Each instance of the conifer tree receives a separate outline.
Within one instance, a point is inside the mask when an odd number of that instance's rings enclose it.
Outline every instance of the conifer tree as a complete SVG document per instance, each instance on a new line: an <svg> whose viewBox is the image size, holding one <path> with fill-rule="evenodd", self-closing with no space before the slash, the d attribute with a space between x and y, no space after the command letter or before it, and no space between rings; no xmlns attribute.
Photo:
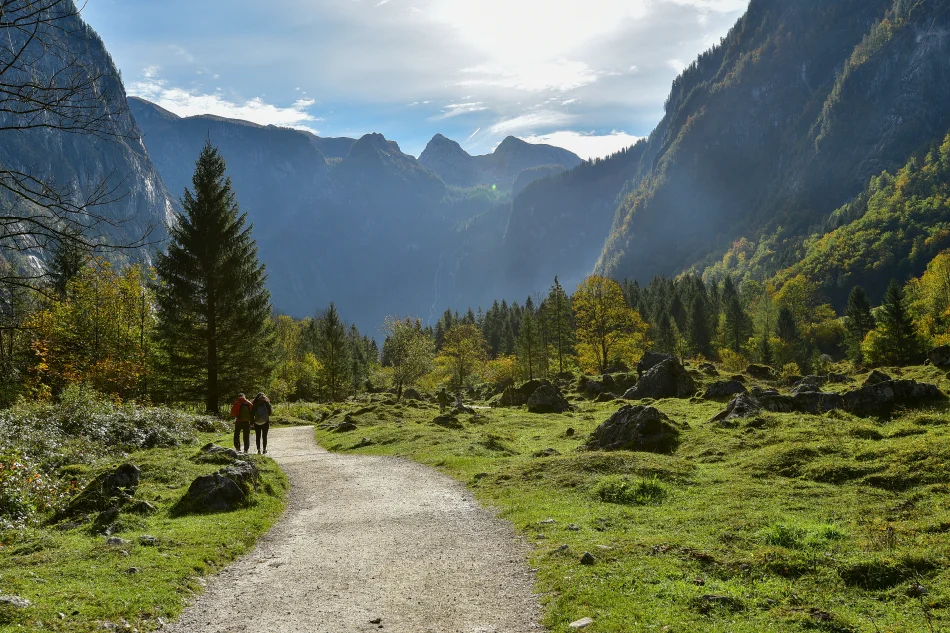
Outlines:
<svg viewBox="0 0 950 633"><path fill-rule="evenodd" d="M661 311L655 330L655 346L658 351L665 353L671 354L675 353L676 343L676 335L672 321L667 311Z"/></svg>
<svg viewBox="0 0 950 633"><path fill-rule="evenodd" d="M542 359L546 353L541 337L538 321L533 311L526 307L522 313L520 328L516 343L516 354L528 378L533 380L536 375L542 375L541 368L543 363Z"/></svg>
<svg viewBox="0 0 950 633"><path fill-rule="evenodd" d="M872 314L870 301L866 293L861 286L855 286L849 295L845 315L845 325L847 336L848 353L851 360L858 363L863 362L862 344L867 334L875 328L876 324Z"/></svg>
<svg viewBox="0 0 950 633"><path fill-rule="evenodd" d="M751 328L751 320L743 307L738 293L730 277L727 277L723 285L721 301L725 318L724 325L726 346L734 352L739 353L748 339Z"/></svg>
<svg viewBox="0 0 950 633"><path fill-rule="evenodd" d="M331 302L327 309L317 316L311 324L311 342L316 358L321 362L320 377L323 391L329 400L336 401L343 399L346 395L347 387L351 383L352 370L349 341L347 335L347 328L340 317L335 305Z"/></svg>
<svg viewBox="0 0 950 633"><path fill-rule="evenodd" d="M67 230L67 236L61 239L57 243L48 266L51 287L61 299L65 299L67 295L67 288L70 281L77 278L85 266L89 258L89 254L84 245L81 232Z"/></svg>
<svg viewBox="0 0 950 633"><path fill-rule="evenodd" d="M547 309L546 314L548 326L549 338L558 363L558 373L563 373L565 359L572 353L575 340L575 335L573 323L573 311L570 298L559 282L558 277L555 277L546 302Z"/></svg>
<svg viewBox="0 0 950 633"><path fill-rule="evenodd" d="M796 343L798 338L798 329L792 312L787 306L783 306L779 311L776 324L776 328L778 336L781 340L787 343Z"/></svg>
<svg viewBox="0 0 950 633"><path fill-rule="evenodd" d="M905 366L917 361L921 353L922 343L918 335L912 318L908 311L903 289L896 280L891 282L886 292L880 312L878 327L881 338L886 360L898 366Z"/></svg>
<svg viewBox="0 0 950 633"><path fill-rule="evenodd" d="M700 292L694 292L690 305L687 321L687 337L689 346L693 353L702 355L707 357L711 355L711 339L705 294Z"/></svg>
<svg viewBox="0 0 950 633"><path fill-rule="evenodd" d="M201 151L192 180L193 190L186 189L181 202L184 210L170 230L171 243L166 253L159 254L156 267L159 281L156 290L156 303L159 320L159 339L164 343L174 397L203 399L207 412L216 412L221 402L239 391L248 391L262 387L272 368L273 332L270 319L271 307L264 266L258 262L256 242L251 238L252 227L245 225L247 215L240 213L223 158L208 141Z"/></svg>

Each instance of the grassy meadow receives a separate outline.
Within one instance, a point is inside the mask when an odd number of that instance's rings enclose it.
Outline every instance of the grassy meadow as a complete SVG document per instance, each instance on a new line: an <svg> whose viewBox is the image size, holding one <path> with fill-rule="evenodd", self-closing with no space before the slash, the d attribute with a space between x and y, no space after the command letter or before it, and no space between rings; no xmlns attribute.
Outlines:
<svg viewBox="0 0 950 633"><path fill-rule="evenodd" d="M107 545L105 536L93 534L89 523L73 527L37 523L2 532L0 552L0 594L17 595L32 601L30 608L21 610L0 606L0 631L67 631L71 632L156 630L179 613L193 594L202 590L204 576L215 572L252 547L281 515L288 484L285 476L271 459L253 454L251 458L260 469L260 481L245 506L232 512L177 516L172 510L195 477L217 471L222 464L196 460L201 444L213 441L228 447L231 443L230 434L202 433L177 446L132 451L124 455L98 459L89 464L71 465L59 474L85 482L108 467L131 461L141 469L141 480L134 498L151 502L158 510L146 516L122 513L115 535L130 542L120 545Z"/></svg>
<svg viewBox="0 0 950 633"><path fill-rule="evenodd" d="M596 403L572 396L576 411L553 415L534 415L525 410L479 407L475 415L461 414L455 429L434 424L438 406L422 401L395 402L383 393L341 407L293 405L283 415L316 422L318 442L332 451L399 456L431 465L468 485L483 504L495 508L536 546L530 561L537 571L537 589L545 609L544 624L555 632L568 631L570 622L591 616L591 632L787 632L800 631L917 633L950 629L950 421L946 407L900 412L889 420L862 419L843 412L815 415L765 413L729 426L707 423L726 403L700 400L661 400L652 404L676 421L688 424L677 450L669 455L635 452L590 452L582 448L589 434L624 403ZM934 367L889 370L892 376L928 380L950 393L950 380ZM328 428L349 413L357 428L345 433ZM585 551L594 555L594 565L579 563Z"/></svg>

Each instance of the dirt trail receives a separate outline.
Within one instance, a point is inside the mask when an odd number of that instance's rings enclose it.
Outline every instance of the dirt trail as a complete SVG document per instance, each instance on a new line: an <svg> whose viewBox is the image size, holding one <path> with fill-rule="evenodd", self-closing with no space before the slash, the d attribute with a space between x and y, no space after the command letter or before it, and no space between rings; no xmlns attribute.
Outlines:
<svg viewBox="0 0 950 633"><path fill-rule="evenodd" d="M432 469L400 459L327 453L315 444L311 427L272 429L269 439L271 453L291 479L287 512L253 551L210 580L205 591L167 631L186 633L350 633L380 631L399 633L523 633L540 631L538 602L532 591L532 576L524 561L528 546L515 535L510 525L478 507L464 487Z"/></svg>

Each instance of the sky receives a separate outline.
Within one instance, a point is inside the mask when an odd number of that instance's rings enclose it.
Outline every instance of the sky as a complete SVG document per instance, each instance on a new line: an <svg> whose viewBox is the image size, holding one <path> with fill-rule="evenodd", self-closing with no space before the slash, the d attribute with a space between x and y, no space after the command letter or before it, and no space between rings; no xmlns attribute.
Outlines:
<svg viewBox="0 0 950 633"><path fill-rule="evenodd" d="M490 153L507 135L564 147L585 158L608 155L649 134L661 118L672 81L698 54L719 42L746 9L749 0L270 0L86 0L82 16L100 34L121 72L129 94L146 98L181 116L209 114L310 130L322 136L358 136L375 131L399 143L403 151L418 156L433 135L440 133L459 142L471 154Z"/></svg>

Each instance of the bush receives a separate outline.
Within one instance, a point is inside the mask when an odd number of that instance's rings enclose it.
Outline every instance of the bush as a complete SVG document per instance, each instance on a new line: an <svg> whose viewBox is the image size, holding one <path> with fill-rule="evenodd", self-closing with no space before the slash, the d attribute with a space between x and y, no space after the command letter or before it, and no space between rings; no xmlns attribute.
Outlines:
<svg viewBox="0 0 950 633"><path fill-rule="evenodd" d="M742 355L728 348L719 349L719 354L723 368L727 371L733 373L740 373L745 370L748 365L748 360Z"/></svg>
<svg viewBox="0 0 950 633"><path fill-rule="evenodd" d="M50 509L74 492L76 482L60 469L77 464L92 464L99 460L135 450L175 446L196 441L198 432L223 431L227 426L214 418L186 413L163 407L149 407L132 404L118 404L89 389L73 386L64 391L58 403L22 403L0 413L0 507L0 525L7 528L25 524L34 517Z"/></svg>
<svg viewBox="0 0 950 633"><path fill-rule="evenodd" d="M668 495L668 491L655 475L652 479L642 479L634 480L621 476L609 476L599 481L594 487L593 491L603 502L628 505L651 505L661 503Z"/></svg>

